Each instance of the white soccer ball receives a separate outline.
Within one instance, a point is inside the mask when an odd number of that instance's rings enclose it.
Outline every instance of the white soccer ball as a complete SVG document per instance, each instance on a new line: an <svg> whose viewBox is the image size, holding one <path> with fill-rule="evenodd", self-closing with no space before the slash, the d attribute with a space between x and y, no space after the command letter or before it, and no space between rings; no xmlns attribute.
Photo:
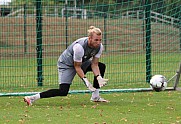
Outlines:
<svg viewBox="0 0 181 124"><path fill-rule="evenodd" d="M150 87L157 92L159 92L165 90L167 86L167 82L165 77L162 75L155 75L151 78L150 83Z"/></svg>

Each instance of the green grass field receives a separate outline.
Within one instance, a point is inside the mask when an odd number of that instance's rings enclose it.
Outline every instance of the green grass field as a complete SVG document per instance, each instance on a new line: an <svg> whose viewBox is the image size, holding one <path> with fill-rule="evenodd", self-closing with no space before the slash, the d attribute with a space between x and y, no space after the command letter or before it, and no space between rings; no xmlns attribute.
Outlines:
<svg viewBox="0 0 181 124"><path fill-rule="evenodd" d="M101 94L103 98L110 100L110 103L94 103L89 101L90 97L90 94L77 94L69 95L66 97L58 97L45 99L41 99L37 101L31 106L26 106L23 100L23 96L4 97L0 97L0 116L1 114L0 123L3 124L56 124L60 123L65 124L181 124L181 108L181 91L164 91L162 92L147 92L125 93L119 93Z"/></svg>
<svg viewBox="0 0 181 124"><path fill-rule="evenodd" d="M23 100L23 96L0 97L0 116L1 114L0 124L56 124L60 123L65 124L180 124L181 122L181 101L181 91L164 91L162 92L145 92L113 93L101 94L102 97L111 101L110 103L96 103L90 102L90 94L70 94L66 97L58 97L38 100L32 106L28 107ZM46 58L43 60L44 68L44 87L37 87L36 76L36 59L28 58L23 59L2 59L0 62L3 67L0 73L4 78L0 79L2 83L0 84L1 92L34 92L43 91L50 88L58 86L56 64L57 58ZM132 88L149 87L148 83L145 82L145 54L121 55L114 54L111 56L107 56L106 54L102 57L101 61L106 63L107 67L106 76L109 80L108 85L101 89L118 88ZM152 69L153 73L161 73L169 78L175 74L175 71L178 67L180 59L180 53L167 53L166 55L164 54L156 54L152 56ZM70 90L86 89L85 87L78 77L76 77ZM90 73L86 75L91 81L91 75Z"/></svg>
<svg viewBox="0 0 181 124"><path fill-rule="evenodd" d="M111 101L110 103L96 103L90 102L90 94L70 94L66 97L60 97L44 99L35 102L33 106L27 107L23 100L23 96L0 97L0 124L69 124L181 124L181 91L164 91L162 92L145 92L113 93L101 94L102 97ZM24 47L22 44L24 38L23 33L23 26L18 26L23 23L18 17L14 20L6 18L3 18L7 24L11 24L12 32L9 32L9 26L4 27L3 31L6 32L4 37L0 39L1 44L0 77L0 91L4 93L23 92L39 92L52 88L58 88L57 66L56 65L59 54L65 49L65 43L59 41L65 41L65 33L65 24L62 24L63 20L60 18L51 18L51 22L54 25L48 25L50 18L44 18L43 45L43 87L37 87L37 76L36 39L32 32L36 32L35 20L30 18L27 21L27 33L28 47L28 53L24 55ZM112 19L108 21L107 43L108 49L103 54L101 61L107 65L105 77L109 79L108 85L102 89L147 88L150 86L146 81L146 55L145 46L142 29L142 21L135 22L135 20L122 19L121 21ZM152 51L151 58L152 74L162 74L168 79L173 76L178 68L178 65L180 61L179 40L179 29L178 29L160 24L154 24L152 27ZM73 33L74 35L68 38L70 42L83 35L87 29L88 25L103 25L103 20L96 21L92 20L88 22L84 20L73 20L70 24L71 29L69 34ZM71 90L86 90L86 88L80 79L76 76L71 87ZM92 81L92 74L88 73L87 76L90 81ZM14 40L17 36L18 33L19 39ZM173 84L169 82L169 86L173 86ZM77 31L77 25L81 25L80 26ZM57 25L61 25L60 29Z"/></svg>

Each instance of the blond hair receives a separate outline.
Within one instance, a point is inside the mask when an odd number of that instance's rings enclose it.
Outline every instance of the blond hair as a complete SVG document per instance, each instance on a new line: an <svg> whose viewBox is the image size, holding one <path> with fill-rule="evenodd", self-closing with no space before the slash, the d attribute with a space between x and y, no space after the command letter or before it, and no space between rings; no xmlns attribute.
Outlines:
<svg viewBox="0 0 181 124"><path fill-rule="evenodd" d="M102 31L98 28L97 28L94 26L90 26L87 32L88 32L88 36L92 36L93 34L94 33L98 35L102 35Z"/></svg>

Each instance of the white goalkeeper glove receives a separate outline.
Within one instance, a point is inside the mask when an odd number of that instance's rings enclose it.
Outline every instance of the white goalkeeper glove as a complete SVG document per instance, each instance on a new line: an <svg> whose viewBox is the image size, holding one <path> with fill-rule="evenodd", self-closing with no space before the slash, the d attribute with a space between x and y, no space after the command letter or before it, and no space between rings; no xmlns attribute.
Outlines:
<svg viewBox="0 0 181 124"><path fill-rule="evenodd" d="M99 82L99 87L105 86L107 83L108 79L105 79L100 76L97 76L98 84Z"/></svg>
<svg viewBox="0 0 181 124"><path fill-rule="evenodd" d="M86 86L90 91L94 92L94 91L97 89L93 87L91 83L90 83L86 77L82 78L83 81Z"/></svg>

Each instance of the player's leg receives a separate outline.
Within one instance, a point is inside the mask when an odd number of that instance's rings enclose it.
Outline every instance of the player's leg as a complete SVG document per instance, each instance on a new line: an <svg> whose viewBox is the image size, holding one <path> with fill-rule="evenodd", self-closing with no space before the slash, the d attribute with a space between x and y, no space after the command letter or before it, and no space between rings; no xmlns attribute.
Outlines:
<svg viewBox="0 0 181 124"><path fill-rule="evenodd" d="M70 86L70 84L59 84L59 87L61 88L57 89L51 89L37 94L30 96L26 96L25 95L24 100L27 104L28 105L32 105L33 102L41 98L48 98L58 96L67 96Z"/></svg>
<svg viewBox="0 0 181 124"><path fill-rule="evenodd" d="M74 68L71 68L67 69L63 68L61 69L62 68L58 69L59 83L59 89L51 89L37 94L30 96L28 96L24 97L24 101L29 105L30 105L35 101L42 98L48 98L58 96L67 96L70 86L74 77L76 73Z"/></svg>
<svg viewBox="0 0 181 124"><path fill-rule="evenodd" d="M106 65L103 63L99 62L99 64L98 64L101 76L104 77L105 69L106 69ZM97 78L98 77L94 76L93 86L96 88L100 88L98 82Z"/></svg>
<svg viewBox="0 0 181 124"><path fill-rule="evenodd" d="M109 101L104 99L100 97L99 92L100 89L97 78L98 77L94 76L93 87L97 89L93 92L91 97L91 101L98 102L109 102ZM91 64L91 62L86 62L88 63L84 63L83 67L82 67L85 74L90 71L92 71ZM103 63L99 62L98 64L101 76L104 77L105 69L106 69L106 65Z"/></svg>
<svg viewBox="0 0 181 124"><path fill-rule="evenodd" d="M51 89L40 93L40 98L48 98L58 96L67 96L70 86L70 84L59 84L59 89Z"/></svg>
<svg viewBox="0 0 181 124"><path fill-rule="evenodd" d="M93 87L95 87L97 90L93 93L92 94L91 101L98 102L108 102L110 101L106 100L105 99L100 97L99 92L100 87L99 86L98 81L96 76L94 76ZM104 77L105 69L106 69L106 65L103 63L99 62L99 64L98 64L101 76Z"/></svg>
<svg viewBox="0 0 181 124"><path fill-rule="evenodd" d="M103 63L99 62L98 64L101 76L104 77L105 69L106 69L106 65ZM87 63L86 65L88 66L84 67L83 71L84 71L85 74L90 71L92 71L91 64L92 63ZM96 88L100 88L98 82L97 78L98 77L94 76L93 86ZM86 67L87 67L87 68L86 69Z"/></svg>

